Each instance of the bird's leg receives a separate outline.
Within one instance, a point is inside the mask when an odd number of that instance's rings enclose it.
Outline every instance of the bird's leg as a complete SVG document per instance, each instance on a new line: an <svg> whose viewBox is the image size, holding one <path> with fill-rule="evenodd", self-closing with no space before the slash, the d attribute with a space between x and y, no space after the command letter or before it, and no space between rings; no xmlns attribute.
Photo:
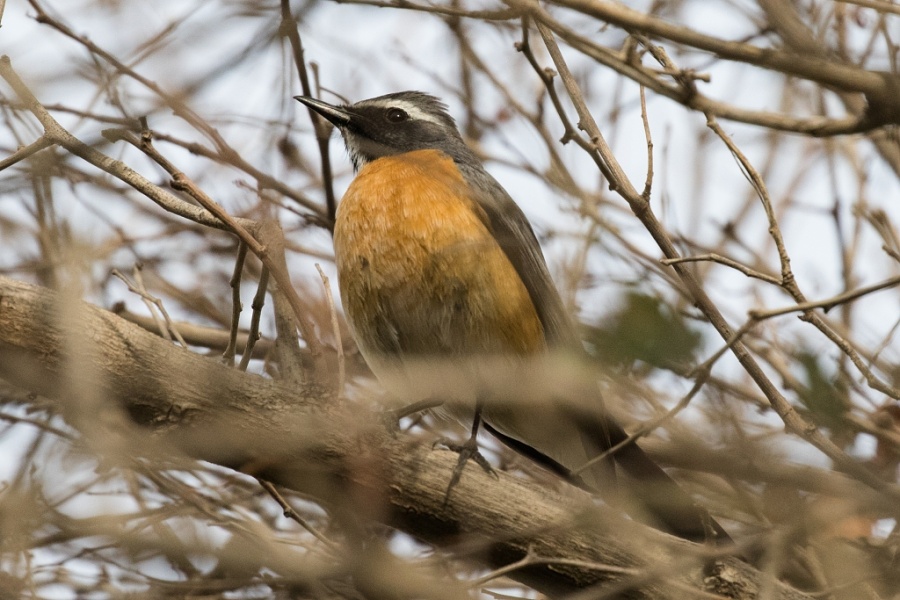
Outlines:
<svg viewBox="0 0 900 600"><path fill-rule="evenodd" d="M458 461L445 494L444 502L445 506L449 500L450 493L459 481L465 466L469 459L473 460L487 472L497 478L496 473L489 463L479 451L477 444L477 436L482 420L481 416L483 404L483 400L477 399L470 438L462 445L450 443L444 439L439 442L452 450L459 453Z"/></svg>

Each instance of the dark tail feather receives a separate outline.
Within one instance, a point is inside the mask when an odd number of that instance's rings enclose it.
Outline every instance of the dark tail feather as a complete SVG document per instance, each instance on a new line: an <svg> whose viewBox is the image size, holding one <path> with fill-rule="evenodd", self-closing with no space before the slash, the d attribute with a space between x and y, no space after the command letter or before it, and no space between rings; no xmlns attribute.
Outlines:
<svg viewBox="0 0 900 600"><path fill-rule="evenodd" d="M695 504L692 498L655 462L633 441L617 449L610 457L627 475L627 495L639 502L652 524L679 537L697 542L713 541L718 544L734 543L729 535L711 516L705 509ZM584 443L590 454L596 456L627 440L628 436L621 426L607 418L597 419L595 414L591 419L579 419ZM608 467L602 467L605 474Z"/></svg>
<svg viewBox="0 0 900 600"><path fill-rule="evenodd" d="M506 446L528 459L538 464L562 478L570 484L590 492L598 492L594 488L586 483L579 475L575 474L568 468L529 445L503 433L496 429L488 421L483 421L483 427Z"/></svg>
<svg viewBox="0 0 900 600"><path fill-rule="evenodd" d="M573 485L600 495L609 503L617 505L625 498L636 501L641 509L630 511L633 517L684 539L700 543L710 541L720 544L732 544L732 539L704 508L697 506L688 494L634 442L624 445L609 456L590 467L592 476L599 484L588 484L583 477L528 444L499 431L488 422L483 421L484 428L511 449L558 475ZM625 431L611 419L582 413L571 417L578 425L588 456L597 456L629 438ZM619 480L616 476L616 465L629 477Z"/></svg>

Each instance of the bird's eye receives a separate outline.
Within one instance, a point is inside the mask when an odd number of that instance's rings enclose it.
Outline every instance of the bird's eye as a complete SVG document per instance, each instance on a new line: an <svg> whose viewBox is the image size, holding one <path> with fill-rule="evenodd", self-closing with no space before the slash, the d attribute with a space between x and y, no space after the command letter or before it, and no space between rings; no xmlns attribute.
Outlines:
<svg viewBox="0 0 900 600"><path fill-rule="evenodd" d="M391 108L387 110L386 116L387 120L392 123L400 123L406 121L409 117L408 113L403 110L399 108Z"/></svg>

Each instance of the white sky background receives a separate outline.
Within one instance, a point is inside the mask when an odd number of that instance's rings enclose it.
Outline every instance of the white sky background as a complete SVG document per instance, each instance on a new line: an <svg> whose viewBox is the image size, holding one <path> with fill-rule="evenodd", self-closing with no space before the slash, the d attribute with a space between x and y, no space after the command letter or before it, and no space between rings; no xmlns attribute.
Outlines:
<svg viewBox="0 0 900 600"><path fill-rule="evenodd" d="M180 15L182 20L174 36L179 50L136 62L137 70L173 93L213 70L220 70L217 83L190 99L190 107L212 122L245 159L290 183L297 175L286 170L275 144L284 133L274 122L292 114L290 138L315 165L319 159L306 111L290 97L301 92L286 46L270 40L253 59L231 69L228 62L253 41L262 42L279 21L277 2L266 3L272 10L255 19L237 16L245 4L232 2L187 3L177 0L130 2L56 0L48 6L69 25L130 64L139 56L135 49ZM432 75L455 86L459 71L450 30L437 19L412 12L323 3L303 16L300 29L308 60L319 64L322 85L356 100L402 89L419 89L444 97L457 120L463 117L460 103ZM804 208L779 216L795 273L811 301L843 292L831 207L838 198L847 236L851 233L853 204L862 197L900 223L900 185L868 144L858 158L869 176L861 192L844 162L834 173L803 137L785 137L767 185L776 204L786 193L797 164L809 162L806 179L793 192ZM648 112L655 144L656 174L652 206L669 231L716 247L723 224L733 217L752 190L737 165L718 140L707 136L702 143L715 151L697 154L704 117L648 92ZM72 71L84 68L86 52L51 29L35 23L25 0L9 0L0 31L0 49L40 100L115 114L88 86L73 86ZM592 112L636 186L641 189L646 169L646 149L635 85L569 51L570 65L594 95ZM749 108L779 109L779 76L725 62L713 69L707 56L674 57L678 65L711 73L712 82L699 84L705 94ZM142 224L134 202L109 194L86 195L56 182L56 207L78 235L92 241L112 233L88 208L127 227L131 235L159 233ZM486 165L520 204L539 233L552 229L583 233L583 223L572 215L575 199L560 197L534 178L491 161ZM513 45L521 33L472 24L478 54L502 67L496 71L520 102L531 107L542 85ZM614 244L591 252L588 268L595 285L578 295L582 314L590 321L609 313L629 282L638 283L646 275L609 256L622 250ZM786 306L790 299L772 287L751 298L745 276L716 265L705 288L735 327L743 323L748 308ZM622 201L607 192L593 163L573 144L559 150L582 184L618 206L603 215L618 226L627 239L654 257L661 253ZM234 214L256 201L235 185L236 173L204 164L188 154L160 144L161 150ZM526 159L543 167L547 155L527 123L516 117L481 139L484 152L518 164ZM859 301L856 310L855 339L864 346L874 346L900 318L898 291L894 288ZM190 139L200 139L139 85L122 79L117 83L132 116L148 115L151 127ZM726 3L705 2L688 23L723 38L736 39L748 34L746 18ZM163 181L162 173L133 151L103 143L97 123L58 113L57 118L80 138L123 160L154 181ZM857 263L858 287L898 274L875 235L866 234ZM741 224L741 240L766 257L770 271L777 274L779 263L758 201ZM163 274L176 282L201 277L217 287L221 282L206 271L214 266L180 262L184 239L166 241L149 239L147 245L165 244L172 259ZM761 168L767 131L724 121L722 125L756 166ZM786 338L799 328L808 332L809 348L836 357L834 347L792 315L766 323ZM88 298L106 307L123 298L134 311L142 312L141 303L116 282L105 289L88 290ZM331 147L338 198L350 180L350 167L336 134ZM545 247L551 266L557 273L575 252L571 239L557 237ZM478 115L491 122L504 107L503 99L481 84ZM297 243L330 253L330 236L318 229L305 229ZM0 213L31 224L31 217L17 209L22 199L0 194ZM291 257L294 281L318 279L311 259ZM111 264L96 265L101 275L114 266L128 273L136 257L121 251ZM585 32L611 44L619 30L596 32L596 25L585 23ZM20 260L19 253L5 252L0 238L0 272ZM24 440L10 437L0 441L0 453L8 457ZM894 362L900 361L900 343L895 339L885 353ZM726 355L715 372L734 373L735 362ZM616 108L624 112L614 128L606 126L606 118ZM229 303L229 290L225 286L209 295ZM322 192L305 181L296 182L317 199ZM14 147L6 129L0 129L0 145ZM0 460L0 480L16 465ZM707 353L722 342L708 334ZM820 462L804 444L803 459ZM336 289L332 265L319 261L329 274ZM167 306L176 320L182 314L177 305ZM272 335L271 319L265 319L263 334ZM246 288L244 299L247 308L254 288ZM890 23L897 30L900 16Z"/></svg>

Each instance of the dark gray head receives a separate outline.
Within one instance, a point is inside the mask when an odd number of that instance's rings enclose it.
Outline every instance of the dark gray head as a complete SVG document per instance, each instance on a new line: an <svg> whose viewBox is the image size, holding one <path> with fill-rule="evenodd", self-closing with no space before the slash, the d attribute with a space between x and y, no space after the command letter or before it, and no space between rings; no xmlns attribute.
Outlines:
<svg viewBox="0 0 900 600"><path fill-rule="evenodd" d="M413 91L405 91L360 101L351 105L335 106L309 97L299 96L295 98L317 112L336 126L342 133L349 155L356 169L377 158L422 149L437 149L449 154L455 161L470 163L477 160L462 140L452 117L448 114L446 105L435 97L425 93Z"/></svg>

